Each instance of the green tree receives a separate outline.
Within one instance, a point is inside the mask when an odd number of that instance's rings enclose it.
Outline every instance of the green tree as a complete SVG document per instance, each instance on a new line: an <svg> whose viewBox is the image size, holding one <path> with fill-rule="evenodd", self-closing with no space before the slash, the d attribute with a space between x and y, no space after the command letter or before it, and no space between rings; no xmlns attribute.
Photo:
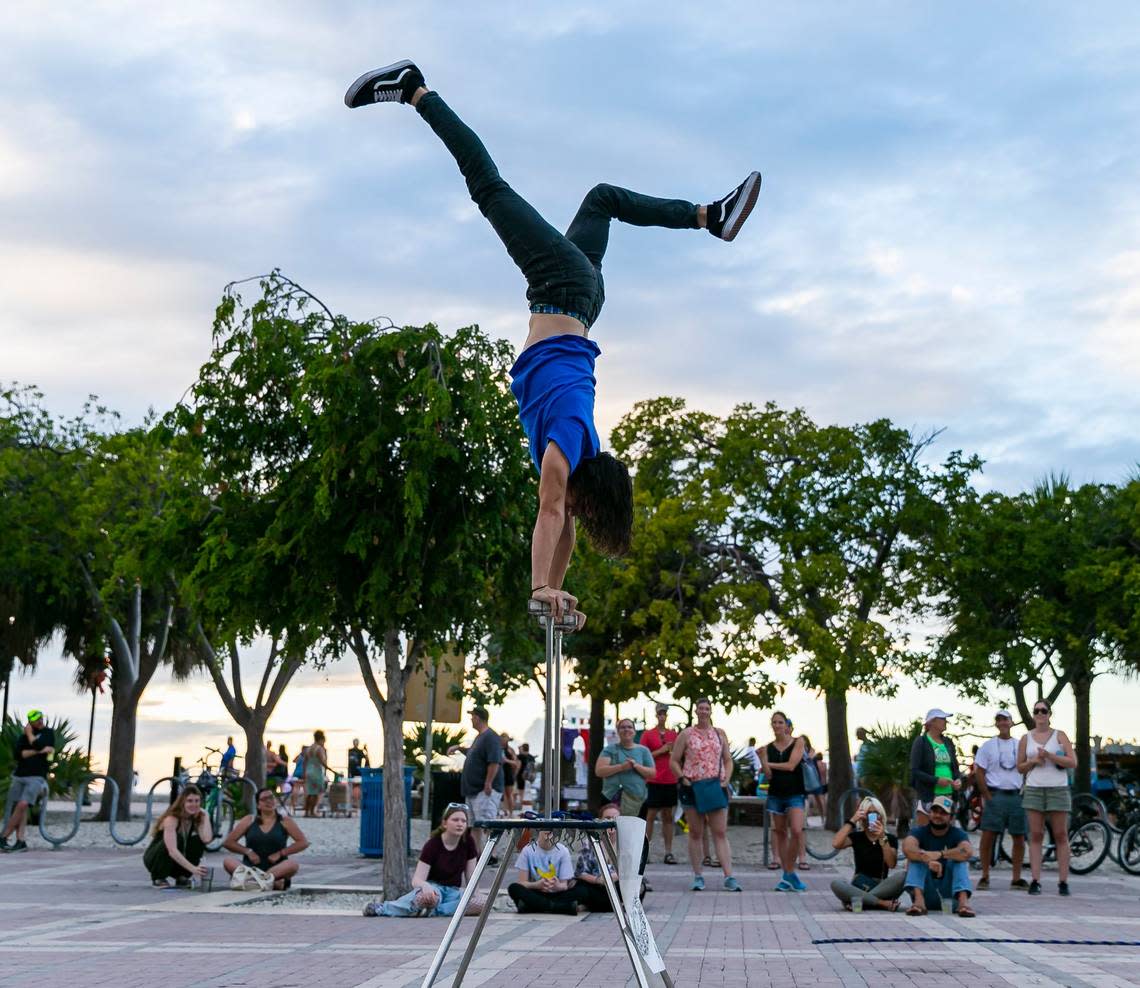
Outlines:
<svg viewBox="0 0 1140 988"><path fill-rule="evenodd" d="M937 468L923 462L935 435L916 437L884 420L848 427L818 427L803 411L741 405L722 421L687 409L680 400L666 399L643 404L619 427L629 448L638 449L638 481L663 501L680 496L700 505L705 517L685 563L712 575L711 592L726 607L722 620L707 623L708 646L759 667L766 662L799 662L799 683L825 696L832 786L839 793L852 784L846 710L851 689L889 696L897 688L897 669L921 663L901 623L923 611L920 542L946 521L948 508L963 496L978 461L953 453ZM716 662L679 673L695 694L729 679ZM835 802L829 823L834 826L839 803Z"/></svg>
<svg viewBox="0 0 1140 988"><path fill-rule="evenodd" d="M408 888L404 826L402 725L407 681L421 659L454 645L469 654L525 609L535 494L531 469L505 374L513 357L508 344L492 342L473 326L445 338L434 326L398 328L338 318L288 280L276 274L261 280L262 296L248 308L229 290L216 313L213 352L178 419L200 445L219 509L210 516L195 579L212 594L232 596L230 630L283 637L291 649L322 658L352 651L384 728L385 808L384 884L389 897ZM254 494L264 516L227 512L227 499ZM235 516L249 529L232 532Z"/></svg>
<svg viewBox="0 0 1140 988"><path fill-rule="evenodd" d="M928 672L977 698L985 697L987 681L1010 689L1023 723L1032 727L1031 705L1041 696L1052 705L1067 687L1072 690L1076 707L1074 746L1079 761L1075 779L1078 791L1088 791L1090 783L1090 696L1094 678L1114 666L1127 665L1129 612L1121 593L1128 557L1125 510L1114 510L1115 490L1090 483L1075 489L1062 477L1038 484L1033 490L1013 497L995 492L963 503L946 535L937 564L930 568L946 629L935 641L937 659Z"/></svg>

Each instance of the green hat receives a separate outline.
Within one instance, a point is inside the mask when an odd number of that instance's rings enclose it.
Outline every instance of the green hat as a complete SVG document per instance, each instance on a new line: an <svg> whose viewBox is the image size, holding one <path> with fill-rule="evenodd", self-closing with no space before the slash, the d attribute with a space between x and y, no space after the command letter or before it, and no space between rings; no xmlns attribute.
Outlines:
<svg viewBox="0 0 1140 988"><path fill-rule="evenodd" d="M43 716L42 711L36 709L28 710L27 717L28 721L31 722L42 720Z"/></svg>

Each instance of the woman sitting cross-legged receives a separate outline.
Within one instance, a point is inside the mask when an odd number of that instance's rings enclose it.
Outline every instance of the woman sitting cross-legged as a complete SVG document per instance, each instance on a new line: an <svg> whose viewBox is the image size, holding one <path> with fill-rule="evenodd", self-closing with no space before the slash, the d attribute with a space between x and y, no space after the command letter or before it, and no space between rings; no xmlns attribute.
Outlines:
<svg viewBox="0 0 1140 988"><path fill-rule="evenodd" d="M852 847L855 863L855 873L850 882L839 879L832 881L831 888L846 910L852 910L852 900L859 899L865 909L897 910L905 881L905 871L891 872L898 860L898 838L886 832L884 808L878 799L867 796L860 804L854 815L841 826L833 840L833 847L837 849Z"/></svg>
<svg viewBox="0 0 1140 988"><path fill-rule="evenodd" d="M370 902L364 908L362 915L400 917L425 916L452 916L456 911L464 888L474 872L477 856L476 845L469 829L468 807L463 804L452 803L446 807L439 827L435 829L421 850L413 877L411 891L396 900ZM477 910L479 904L473 899L467 911Z"/></svg>
<svg viewBox="0 0 1140 988"><path fill-rule="evenodd" d="M265 787L258 790L256 798L256 813L245 816L237 822L224 841L223 848L242 857L225 859L223 865L228 874L232 875L240 865L245 864L269 873L274 877L274 890L287 889L300 866L290 858L306 849L310 843L293 819L279 812L275 795L271 788ZM244 836L245 844L240 843Z"/></svg>
<svg viewBox="0 0 1140 988"><path fill-rule="evenodd" d="M169 880L173 878L179 886L189 884L191 876L205 876L207 868L200 864L206 846L212 839L212 831L208 816L203 810L200 790L195 785L185 785L175 800L156 822L151 841L142 858L155 887L169 887Z"/></svg>
<svg viewBox="0 0 1140 988"><path fill-rule="evenodd" d="M612 912L612 906L605 885L600 863L591 845L586 843L579 852L575 862L574 872L576 881L575 890L578 895L578 900L589 912ZM605 820L615 820L621 815L620 804L608 803L601 808L600 817ZM607 863L608 870L616 887L618 879L617 871ZM602 838L613 846L613 832L608 830Z"/></svg>
<svg viewBox="0 0 1140 988"><path fill-rule="evenodd" d="M518 880L509 886L508 893L520 913L527 912L559 913L576 915L579 893L575 886L574 871L568 849L562 844L556 842L552 830L540 830L536 841L528 844L517 858Z"/></svg>

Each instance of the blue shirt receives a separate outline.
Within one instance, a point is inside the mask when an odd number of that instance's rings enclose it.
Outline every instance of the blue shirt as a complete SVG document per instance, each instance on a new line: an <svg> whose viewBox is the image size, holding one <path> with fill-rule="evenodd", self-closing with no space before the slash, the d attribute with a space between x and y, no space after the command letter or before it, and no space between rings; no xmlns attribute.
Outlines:
<svg viewBox="0 0 1140 988"><path fill-rule="evenodd" d="M525 349L511 368L511 389L518 403L520 420L528 439L532 460L540 473L542 457L549 442L554 442L567 459L571 475L583 459L598 455L600 442L594 423L595 379L594 375L595 359L601 352L596 343L584 337L567 334L546 338Z"/></svg>

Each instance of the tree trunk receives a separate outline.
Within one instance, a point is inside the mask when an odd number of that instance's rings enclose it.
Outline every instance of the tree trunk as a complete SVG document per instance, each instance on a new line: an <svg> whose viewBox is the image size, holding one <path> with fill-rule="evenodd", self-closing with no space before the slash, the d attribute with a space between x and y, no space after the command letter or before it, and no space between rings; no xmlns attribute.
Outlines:
<svg viewBox="0 0 1140 988"><path fill-rule="evenodd" d="M854 784L848 733L846 692L826 693L826 706L828 725L828 746L829 760L828 769L827 828L833 831L837 830L841 822L840 817L842 810L841 799Z"/></svg>
<svg viewBox="0 0 1140 988"><path fill-rule="evenodd" d="M1075 735L1073 741L1077 762L1074 780L1074 791L1078 793L1091 793L1091 759L1090 736L1091 730L1090 709L1092 677L1078 673L1073 678L1071 683L1076 709Z"/></svg>
<svg viewBox="0 0 1140 988"><path fill-rule="evenodd" d="M254 715L247 718L245 722L241 724L245 734L246 746L244 775L251 780L259 787L265 786L266 777L266 751L264 741L264 736L266 721L265 716Z"/></svg>
<svg viewBox="0 0 1140 988"><path fill-rule="evenodd" d="M112 690L113 706L107 776L118 784L119 798L116 819L122 821L130 820L130 800L133 782L133 756L135 747L137 723L137 708L141 692L129 687ZM99 812L94 819L105 822L111 819L112 786L105 786Z"/></svg>
<svg viewBox="0 0 1140 988"><path fill-rule="evenodd" d="M589 730L589 749L587 753L588 771L588 782L587 791L588 805L592 813L598 814L602 801L602 780L595 774L595 766L604 746L605 736L605 699L595 692L590 699Z"/></svg>
<svg viewBox="0 0 1140 988"><path fill-rule="evenodd" d="M395 691L389 684L388 699L380 711L383 730L383 795L384 799L383 884L386 899L398 898L409 890L407 843L407 812L405 800L403 734L404 691L401 683L398 699L392 695Z"/></svg>

